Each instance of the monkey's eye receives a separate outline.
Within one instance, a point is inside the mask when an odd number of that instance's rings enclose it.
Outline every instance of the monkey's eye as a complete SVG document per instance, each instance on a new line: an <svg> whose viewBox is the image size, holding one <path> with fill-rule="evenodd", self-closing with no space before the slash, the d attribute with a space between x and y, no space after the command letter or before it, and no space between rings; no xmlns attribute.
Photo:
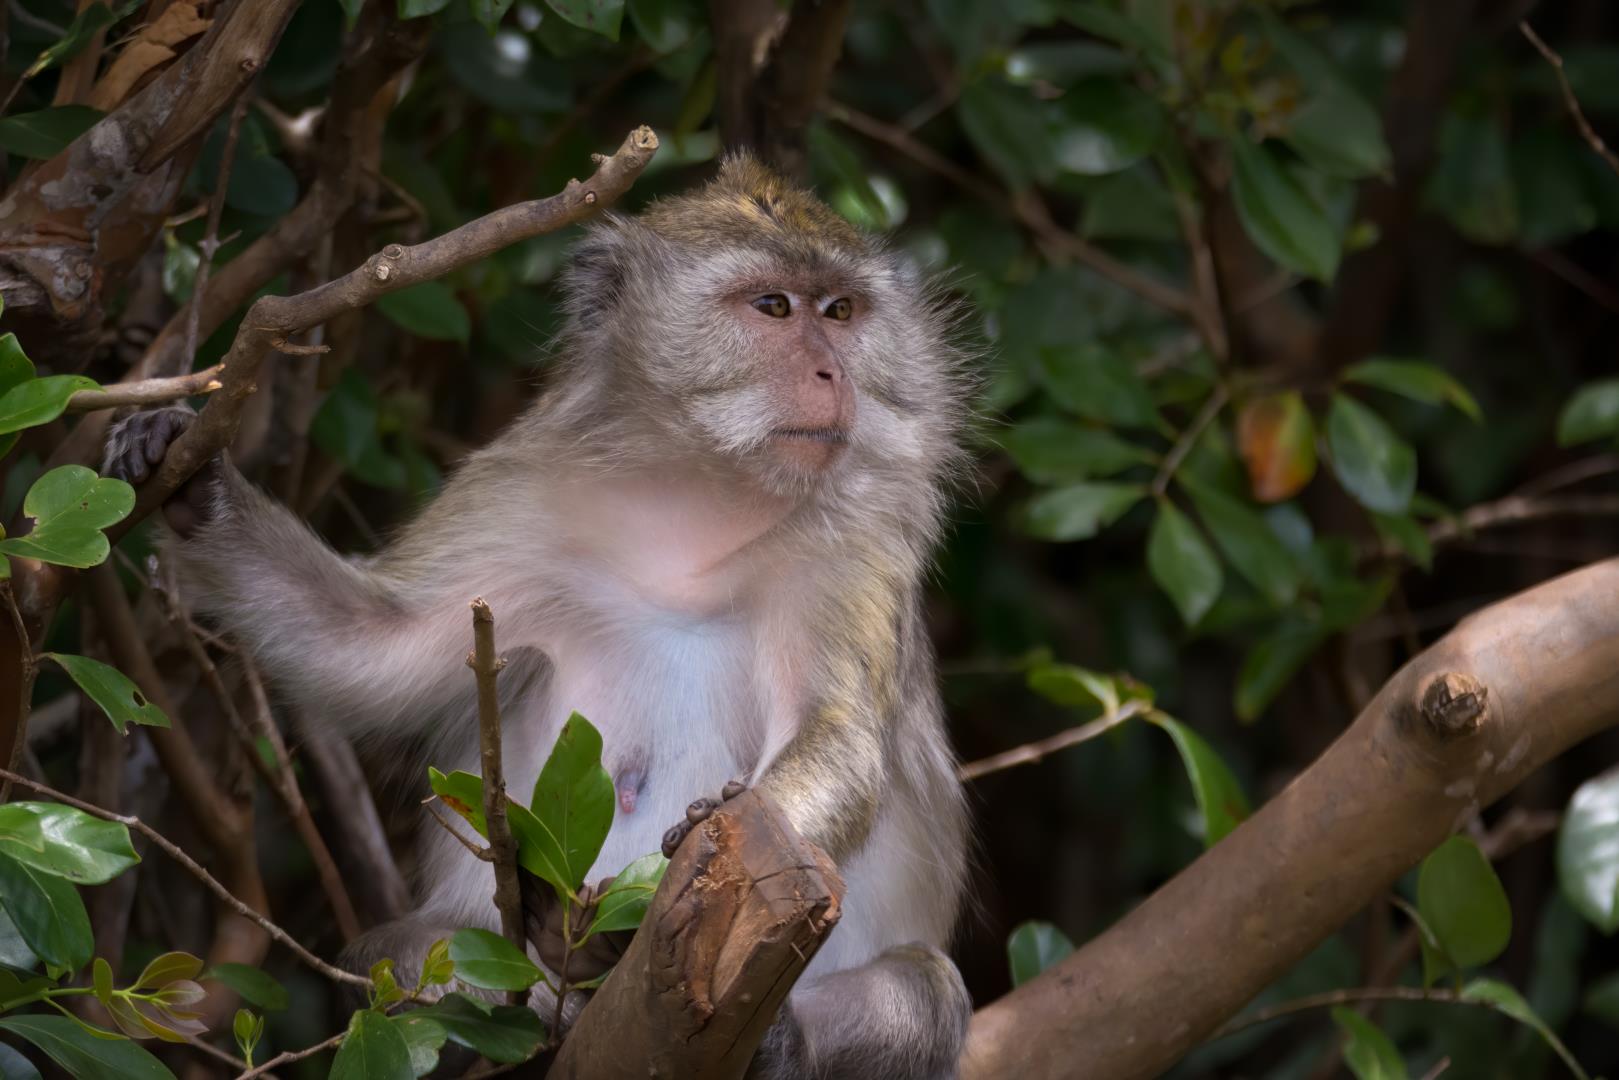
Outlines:
<svg viewBox="0 0 1619 1080"><path fill-rule="evenodd" d="M840 298L831 302L824 311L824 316L840 321L848 321L852 313L852 305L850 300L846 298Z"/></svg>
<svg viewBox="0 0 1619 1080"><path fill-rule="evenodd" d="M781 294L767 294L752 300L752 306L758 310L774 318L786 318L790 312L790 304L787 297Z"/></svg>

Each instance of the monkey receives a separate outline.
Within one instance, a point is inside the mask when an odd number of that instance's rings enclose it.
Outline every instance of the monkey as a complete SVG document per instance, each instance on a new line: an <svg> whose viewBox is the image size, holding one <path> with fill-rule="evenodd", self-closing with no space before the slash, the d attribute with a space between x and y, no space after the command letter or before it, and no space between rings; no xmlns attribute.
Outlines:
<svg viewBox="0 0 1619 1080"><path fill-rule="evenodd" d="M653 850L675 851L688 829L745 782L769 794L803 836L829 853L847 882L840 921L790 994L751 1067L758 1080L940 1080L955 1076L972 1002L946 950L962 896L969 830L922 613L922 586L961 465L972 381L944 293L908 260L754 158L730 155L705 187L653 201L639 216L605 214L586 229L561 280L565 316L537 400L489 445L472 453L425 508L373 557L345 559L220 457L170 504L181 530L168 549L193 610L229 632L308 718L362 736L413 731L427 736L430 764L478 771L474 687L465 667L471 596L488 598L510 666L500 677L507 779L519 791L534 780L566 717L576 709L600 730L618 807L591 881ZM423 899L415 913L362 939L362 960L391 956L405 975L417 968L429 944L463 926L496 927L492 871L437 828L423 827ZM132 416L109 437L108 471L137 483L155 468L191 414L171 408Z"/></svg>

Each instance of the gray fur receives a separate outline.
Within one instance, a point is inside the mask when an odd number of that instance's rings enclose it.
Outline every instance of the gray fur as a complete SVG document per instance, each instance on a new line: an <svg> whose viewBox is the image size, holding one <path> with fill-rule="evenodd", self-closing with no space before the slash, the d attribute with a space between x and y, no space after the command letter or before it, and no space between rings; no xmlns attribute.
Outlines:
<svg viewBox="0 0 1619 1080"><path fill-rule="evenodd" d="M964 870L966 821L920 613L920 582L938 535L965 415L963 365L942 306L904 261L824 216L824 208L745 161L732 161L711 188L659 204L642 219L610 218L590 230L567 283L571 317L557 344L547 393L497 440L472 456L434 502L374 560L343 560L297 519L226 468L206 527L173 550L190 603L237 636L313 723L334 723L357 735L425 735L432 765L477 769L473 681L463 662L471 640L467 601L482 594L494 608L500 650L548 657L504 676L508 786L522 797L570 710L579 707L603 732L608 771L635 779L632 811L621 810L592 880L651 850L685 804L740 775L772 792L804 834L832 853L849 884L842 921L795 990L754 1071L763 1080L951 1078L971 1003L943 950L954 925ZM830 471L810 476L772 456L769 382L745 319L724 314L723 292L784 277L860 296L864 314L838 354L858 397L847 446ZM448 927L495 924L490 871L429 825L424 832L424 902L416 917L370 937L356 962L391 954L409 979L428 944ZM760 533L722 550L719 571L695 570L715 514L721 542L733 520L765 522ZM126 455L135 441L126 431L113 446Z"/></svg>

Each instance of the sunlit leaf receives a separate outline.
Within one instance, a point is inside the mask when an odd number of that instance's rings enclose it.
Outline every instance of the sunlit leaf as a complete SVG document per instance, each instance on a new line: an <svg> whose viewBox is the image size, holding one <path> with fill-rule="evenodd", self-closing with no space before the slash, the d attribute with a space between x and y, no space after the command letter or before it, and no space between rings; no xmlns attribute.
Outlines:
<svg viewBox="0 0 1619 1080"><path fill-rule="evenodd" d="M1464 836L1451 836L1423 861L1418 878L1418 911L1435 938L1446 965L1462 970L1487 964L1503 952L1513 931L1511 906L1494 868L1475 842ZM1431 983L1443 970L1425 970L1425 981Z"/></svg>
<svg viewBox="0 0 1619 1080"><path fill-rule="evenodd" d="M567 719L536 781L529 808L537 820L560 845L559 869L567 879L559 884L569 891L578 890L596 859L611 827L616 797L612 780L601 764L602 741L599 732L577 711Z"/></svg>
<svg viewBox="0 0 1619 1080"><path fill-rule="evenodd" d="M147 700L133 681L111 666L87 657L69 654L48 653L42 655L58 664L102 710L120 734L126 733L128 723L164 728L170 727L169 718L158 707Z"/></svg>
<svg viewBox="0 0 1619 1080"><path fill-rule="evenodd" d="M59 803L20 801L0 806L0 850L21 862L80 884L100 884L110 880L140 861L132 846L127 827ZM25 818L29 827L18 833L12 828L21 824Z"/></svg>
<svg viewBox="0 0 1619 1080"><path fill-rule="evenodd" d="M659 851L634 860L615 876L612 883L598 900L595 917L588 929L586 936L600 932L632 930L639 927L669 862Z"/></svg>
<svg viewBox="0 0 1619 1080"><path fill-rule="evenodd" d="M1026 683L1030 689L1056 704L1071 707L1099 707L1104 712L1114 712L1119 706L1120 698L1119 687L1114 679L1070 664L1044 663L1031 667L1026 676Z"/></svg>
<svg viewBox="0 0 1619 1080"><path fill-rule="evenodd" d="M94 380L79 375L52 375L27 380L9 389L0 398L0 433L9 433L48 423L61 415L73 394L82 390L96 390L101 388Z"/></svg>
<svg viewBox="0 0 1619 1080"><path fill-rule="evenodd" d="M1050 922L1028 921L1018 925L1008 938L1007 949L1013 986L1020 986L1074 952L1073 942Z"/></svg>
<svg viewBox="0 0 1619 1080"><path fill-rule="evenodd" d="M449 955L455 966L455 976L470 985L484 989L503 990L524 990L541 980L541 972L528 956L500 935L479 928L465 928L457 931L450 940Z"/></svg>
<svg viewBox="0 0 1619 1080"><path fill-rule="evenodd" d="M1158 512L1149 534L1147 549L1147 565L1153 578L1168 594L1187 625L1195 625L1214 603L1222 588L1223 576L1219 560L1203 539L1191 521L1169 501L1161 498L1158 504Z"/></svg>
<svg viewBox="0 0 1619 1080"><path fill-rule="evenodd" d="M1560 827L1556 855L1559 882L1563 893L1572 906L1607 935L1619 931L1619 770L1610 770L1580 785L1569 802Z"/></svg>
<svg viewBox="0 0 1619 1080"><path fill-rule="evenodd" d="M94 944L87 912L76 888L67 880L25 864L6 854L0 852L0 901L30 948L46 963L71 970L77 970L90 960Z"/></svg>
<svg viewBox="0 0 1619 1080"><path fill-rule="evenodd" d="M195 979L202 970L203 962L200 958L185 952L173 951L159 955L147 964L130 988L138 990L151 990L160 989L176 981Z"/></svg>
<svg viewBox="0 0 1619 1080"><path fill-rule="evenodd" d="M99 477L90 469L76 465L65 465L51 470L34 482L23 502L23 513L35 520L30 533L0 540L0 554L22 557L82 568L100 564L107 556L111 547L102 530L126 517L134 505L134 490L124 481Z"/></svg>

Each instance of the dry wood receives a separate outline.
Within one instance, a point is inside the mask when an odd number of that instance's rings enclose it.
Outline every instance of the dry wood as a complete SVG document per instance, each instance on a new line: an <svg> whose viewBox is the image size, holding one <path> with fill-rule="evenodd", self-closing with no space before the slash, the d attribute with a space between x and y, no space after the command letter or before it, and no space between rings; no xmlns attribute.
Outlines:
<svg viewBox="0 0 1619 1080"><path fill-rule="evenodd" d="M551 1080L597 1080L604 1077L639 1077L651 1080L740 1080L790 989L839 918L844 884L826 854L797 835L779 807L764 794L752 789L723 804L687 837L671 862L644 921L624 957L581 1014L549 1074Z"/></svg>

